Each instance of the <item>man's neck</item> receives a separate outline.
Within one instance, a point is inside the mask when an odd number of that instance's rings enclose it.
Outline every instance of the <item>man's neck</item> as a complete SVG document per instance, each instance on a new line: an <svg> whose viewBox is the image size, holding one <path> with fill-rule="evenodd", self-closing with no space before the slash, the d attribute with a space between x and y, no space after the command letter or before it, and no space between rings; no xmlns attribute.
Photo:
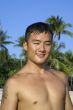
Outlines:
<svg viewBox="0 0 73 110"><path fill-rule="evenodd" d="M45 68L44 64L35 64L34 62L28 61L27 62L26 67L27 67L29 72L36 74L40 74L44 73L45 69Z"/></svg>

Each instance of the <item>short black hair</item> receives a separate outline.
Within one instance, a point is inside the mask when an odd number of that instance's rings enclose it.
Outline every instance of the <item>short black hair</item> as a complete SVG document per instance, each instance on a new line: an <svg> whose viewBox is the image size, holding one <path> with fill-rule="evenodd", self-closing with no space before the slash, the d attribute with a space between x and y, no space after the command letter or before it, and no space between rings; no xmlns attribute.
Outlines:
<svg viewBox="0 0 73 110"><path fill-rule="evenodd" d="M53 39L53 33L51 29L50 30L50 25L46 23L42 22L37 22L35 23L34 23L30 25L26 28L25 37L25 41L27 42L29 38L31 33L41 33L45 32L46 33L50 32L52 36Z"/></svg>

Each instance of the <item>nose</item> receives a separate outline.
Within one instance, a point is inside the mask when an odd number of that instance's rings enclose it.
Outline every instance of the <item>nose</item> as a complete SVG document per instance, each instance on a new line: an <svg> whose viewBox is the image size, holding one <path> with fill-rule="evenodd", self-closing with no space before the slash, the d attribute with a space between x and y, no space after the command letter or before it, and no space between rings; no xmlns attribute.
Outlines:
<svg viewBox="0 0 73 110"><path fill-rule="evenodd" d="M45 50L44 44L40 44L40 46L39 50L42 52L46 51Z"/></svg>

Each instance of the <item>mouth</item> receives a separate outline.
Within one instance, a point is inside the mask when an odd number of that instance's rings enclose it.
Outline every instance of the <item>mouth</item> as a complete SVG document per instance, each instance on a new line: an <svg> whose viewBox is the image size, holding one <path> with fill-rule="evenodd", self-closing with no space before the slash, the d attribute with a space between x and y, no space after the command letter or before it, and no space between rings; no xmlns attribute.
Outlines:
<svg viewBox="0 0 73 110"><path fill-rule="evenodd" d="M40 58L44 58L45 57L45 53L41 54L43 53L39 54L36 55Z"/></svg>

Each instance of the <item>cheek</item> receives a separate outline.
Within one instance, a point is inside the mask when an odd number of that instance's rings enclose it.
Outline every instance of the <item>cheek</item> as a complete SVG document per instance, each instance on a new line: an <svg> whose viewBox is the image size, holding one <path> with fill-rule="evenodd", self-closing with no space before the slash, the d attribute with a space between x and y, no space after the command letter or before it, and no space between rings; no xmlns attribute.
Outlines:
<svg viewBox="0 0 73 110"><path fill-rule="evenodd" d="M49 48L46 48L46 52L49 52L47 53L51 52L51 47L47 47Z"/></svg>
<svg viewBox="0 0 73 110"><path fill-rule="evenodd" d="M33 54L34 54L36 49L35 48L34 46L30 46L29 48L28 46L28 51L27 49L28 55L33 56Z"/></svg>
<svg viewBox="0 0 73 110"><path fill-rule="evenodd" d="M36 49L34 45L33 47L30 48L30 51L34 53L35 53Z"/></svg>
<svg viewBox="0 0 73 110"><path fill-rule="evenodd" d="M35 49L35 47L34 46L30 44L29 46L28 44L28 51L34 51Z"/></svg>

